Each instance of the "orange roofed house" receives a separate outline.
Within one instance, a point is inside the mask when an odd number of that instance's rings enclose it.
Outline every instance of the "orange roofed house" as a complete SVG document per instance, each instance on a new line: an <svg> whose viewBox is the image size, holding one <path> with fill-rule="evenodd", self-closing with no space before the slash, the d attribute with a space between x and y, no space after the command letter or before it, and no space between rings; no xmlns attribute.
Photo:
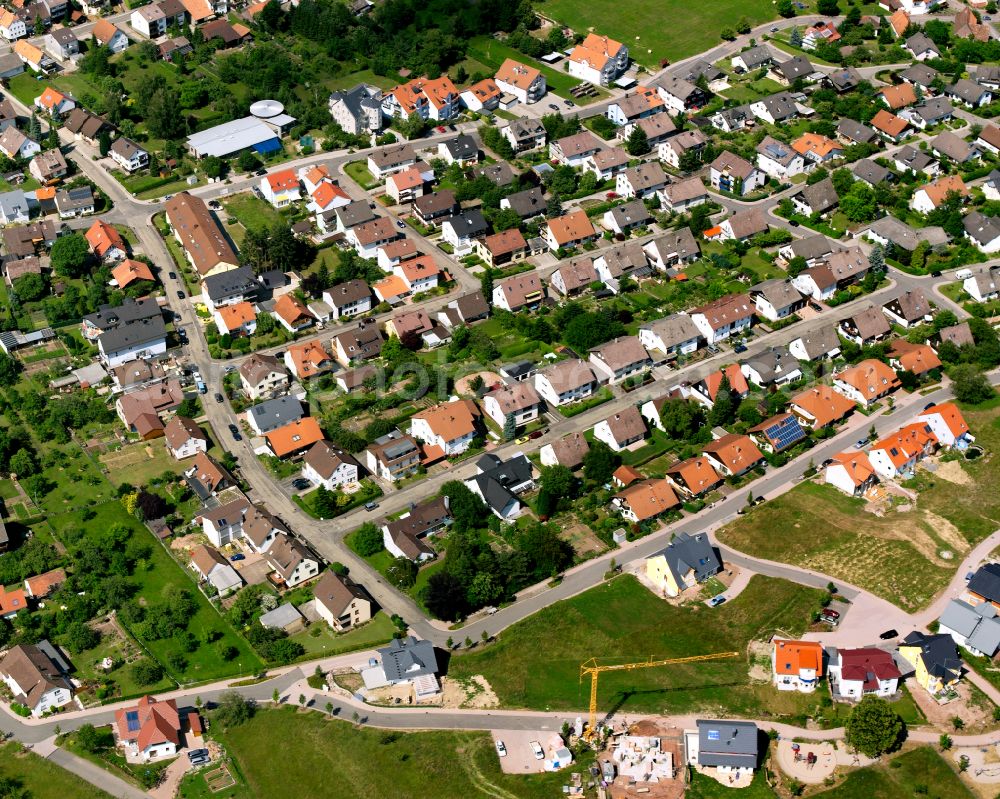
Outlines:
<svg viewBox="0 0 1000 799"><path fill-rule="evenodd" d="M294 333L302 330L314 324L315 318L301 301L291 294L283 294L275 301L272 315L290 332Z"/></svg>
<svg viewBox="0 0 1000 799"><path fill-rule="evenodd" d="M878 478L873 466L867 454L863 451L850 451L834 455L826 468L824 477L827 484L832 485L849 496L861 496L877 484Z"/></svg>
<svg viewBox="0 0 1000 799"><path fill-rule="evenodd" d="M843 419L855 409L855 402L843 394L826 385L818 385L792 397L789 409L799 420L804 426L816 429L820 429Z"/></svg>
<svg viewBox="0 0 1000 799"><path fill-rule="evenodd" d="M927 408L917 417L917 421L928 425L934 433L941 445L963 449L976 440L971 433L967 423L957 406L952 401Z"/></svg>
<svg viewBox="0 0 1000 799"><path fill-rule="evenodd" d="M608 86L628 68L629 60L628 48L622 43L595 33L589 33L581 43L574 48L568 60L568 71L571 76L598 86Z"/></svg>
<svg viewBox="0 0 1000 799"><path fill-rule="evenodd" d="M906 83L900 83L900 84L884 87L877 92L877 96L892 110L897 110L913 104L917 102L917 97L913 85Z"/></svg>
<svg viewBox="0 0 1000 799"><path fill-rule="evenodd" d="M938 441L929 424L920 422L916 422L905 426L877 442L870 448L869 457L876 472L880 477L891 479L911 473L919 462L934 452L938 445Z"/></svg>
<svg viewBox="0 0 1000 799"><path fill-rule="evenodd" d="M730 476L740 476L763 462L764 457L757 445L750 437L744 434L730 433L702 446L702 452L716 471L723 475Z"/></svg>
<svg viewBox="0 0 1000 799"><path fill-rule="evenodd" d="M460 96L465 106L471 111L493 110L498 106L502 93L494 78L485 78L462 91Z"/></svg>
<svg viewBox="0 0 1000 799"><path fill-rule="evenodd" d="M202 278L238 268L240 260L218 222L201 199L183 191L166 202L166 215L177 241L181 244L188 260Z"/></svg>
<svg viewBox="0 0 1000 799"><path fill-rule="evenodd" d="M824 164L842 156L844 151L842 145L835 141L819 134L813 133L805 133L793 143L793 149L804 157L808 169L810 164Z"/></svg>
<svg viewBox="0 0 1000 799"><path fill-rule="evenodd" d="M155 278L148 264L144 262L131 259L125 259L115 266L112 270L112 277L119 288L123 289L139 281L154 282Z"/></svg>
<svg viewBox="0 0 1000 799"><path fill-rule="evenodd" d="M260 189L264 199L277 208L285 207L291 203L300 200L302 196L299 177L293 169L286 169L268 174L261 178Z"/></svg>
<svg viewBox="0 0 1000 799"><path fill-rule="evenodd" d="M546 79L538 69L508 58L504 61L494 77L497 86L504 92L512 95L520 102L526 104L535 103L542 99L547 91Z"/></svg>
<svg viewBox="0 0 1000 799"><path fill-rule="evenodd" d="M461 111L460 95L452 81L446 75L436 79L430 79L425 76L399 85L385 93L382 100L383 111L387 116L405 119L417 114L421 119L432 119L438 121L447 121Z"/></svg>
<svg viewBox="0 0 1000 799"><path fill-rule="evenodd" d="M834 389L853 401L865 407L899 388L900 382L894 370L880 361L873 359L867 359L854 366L834 375Z"/></svg>
<svg viewBox="0 0 1000 799"><path fill-rule="evenodd" d="M470 400L458 400L440 404L414 415L411 420L410 435L424 443L427 448L434 446L439 447L446 457L461 454L468 450L476 436L479 435L481 414L475 403Z"/></svg>
<svg viewBox="0 0 1000 799"><path fill-rule="evenodd" d="M964 201L969 195L968 189L960 176L956 175L948 175L939 178L933 182L925 184L916 191L911 199L910 206L913 210L927 215L937 208L951 195L956 195Z"/></svg>
<svg viewBox="0 0 1000 799"><path fill-rule="evenodd" d="M286 350L284 361L285 365L297 380L304 380L332 370L334 365L334 359L318 341L311 341L306 343L290 345Z"/></svg>
<svg viewBox="0 0 1000 799"><path fill-rule="evenodd" d="M128 252L126 243L116 228L102 220L96 220L86 232L85 237L91 249L99 258L110 261L117 261L126 257Z"/></svg>
<svg viewBox="0 0 1000 799"><path fill-rule="evenodd" d="M823 674L823 648L818 642L787 640L775 638L773 642L774 648L772 658L773 681L778 690L787 691L813 692Z"/></svg>
<svg viewBox="0 0 1000 799"><path fill-rule="evenodd" d="M735 392L740 399L744 399L749 393L749 386L739 364L730 364L722 369L712 373L691 386L691 398L708 407L712 406L716 399L724 377L729 381L730 390Z"/></svg>
<svg viewBox="0 0 1000 799"><path fill-rule="evenodd" d="M545 227L542 231L546 243L552 251L580 246L597 238L597 232L585 211L580 210L548 220Z"/></svg>
<svg viewBox="0 0 1000 799"><path fill-rule="evenodd" d="M898 371L908 371L915 375L920 376L944 366L929 344L915 344L903 339L892 342L889 353L891 366Z"/></svg>
<svg viewBox="0 0 1000 799"><path fill-rule="evenodd" d="M715 470L710 460L705 457L693 457L675 464L666 471L666 478L678 491L689 497L701 496L721 484L722 478Z"/></svg>
<svg viewBox="0 0 1000 799"><path fill-rule="evenodd" d="M313 417L305 417L280 427L265 434L268 446L272 454L280 459L300 453L310 448L319 441L325 438L317 420Z"/></svg>
<svg viewBox="0 0 1000 799"><path fill-rule="evenodd" d="M122 708L115 712L114 732L118 744L123 750L127 760L131 762L148 762L175 756L180 745L182 726L175 699L159 700L151 696L143 696L135 706Z"/></svg>
<svg viewBox="0 0 1000 799"><path fill-rule="evenodd" d="M674 491L667 480L660 478L634 483L613 497L612 503L625 519L638 523L654 518L664 513L679 507L680 503Z"/></svg>

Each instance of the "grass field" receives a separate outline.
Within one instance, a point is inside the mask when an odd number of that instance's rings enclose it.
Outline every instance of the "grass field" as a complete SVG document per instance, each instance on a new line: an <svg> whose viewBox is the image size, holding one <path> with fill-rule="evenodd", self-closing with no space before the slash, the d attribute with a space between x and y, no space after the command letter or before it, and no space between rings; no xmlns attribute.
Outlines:
<svg viewBox="0 0 1000 799"><path fill-rule="evenodd" d="M287 795L291 785L297 799L392 797L396 799L472 799L479 796L500 799L539 799L558 796L566 774L540 774L521 777L502 774L490 735L476 732L444 732L400 733L359 728L345 722L326 719L319 713L303 714L288 706L279 710L259 711L249 723L222 733L217 726L214 731L235 761L232 768L239 784L214 796L229 799L269 798ZM180 788L180 799L199 799L210 796L203 775L188 776Z"/></svg>
<svg viewBox="0 0 1000 799"><path fill-rule="evenodd" d="M379 182L369 170L365 161L354 161L344 165L344 171L360 186L364 189L369 190L379 186Z"/></svg>
<svg viewBox="0 0 1000 799"><path fill-rule="evenodd" d="M904 753L892 759L887 765L882 763L854 771L848 775L845 781L833 789L814 795L823 799L907 799L920 795L934 796L938 799L970 799L974 796L961 782L956 774L937 752L928 746L923 746Z"/></svg>
<svg viewBox="0 0 1000 799"><path fill-rule="evenodd" d="M599 706L601 714L614 709L654 713L699 712L760 717L762 710L777 716L802 717L818 699L777 695L770 685L750 684L745 653L748 641L769 636L777 629L788 635L802 634L823 593L779 580L754 576L746 590L733 601L713 610L700 603L674 607L655 596L632 577L625 576L553 605L503 632L497 641L480 652L452 657L448 674L459 679L484 674L505 707L524 707L541 710L579 710L586 707L589 687L579 681L579 664L594 656L606 662L678 657L727 651L740 651L740 658L602 675L599 685Z"/></svg>
<svg viewBox="0 0 1000 799"><path fill-rule="evenodd" d="M117 451L107 453L101 456L100 461L108 469L110 481L116 486L126 482L136 486L148 483L152 478L157 477L168 471L177 474L181 474L186 465L175 460L168 452L163 440L134 444Z"/></svg>
<svg viewBox="0 0 1000 799"><path fill-rule="evenodd" d="M260 669L261 662L244 639L234 633L228 622L220 616L181 568L163 549L143 526L127 513L116 499L88 509L96 515L85 519L82 511L77 510L50 517L50 521L59 538L74 530L103 530L116 525L125 525L145 544L149 546L150 556L132 579L139 585L138 598L141 603L156 603L170 584L189 588L198 605L198 610L191 619L187 629L199 640L203 640L208 630L216 630L222 633L219 643L203 645L187 656L187 665L181 672L165 666L166 672L179 682L189 683L220 678ZM144 641L147 648L160 662L165 664L167 654L178 646L172 639L158 641ZM235 647L238 655L230 660L224 660L218 652L222 641Z"/></svg>
<svg viewBox="0 0 1000 799"><path fill-rule="evenodd" d="M936 555L945 546L953 550L961 540L944 544L921 509L879 518L865 512L863 500L847 497L831 486L805 482L785 494L758 507L718 532L718 540L742 552L820 571L868 590L908 610L923 607L951 578L954 568Z"/></svg>
<svg viewBox="0 0 1000 799"><path fill-rule="evenodd" d="M721 784L711 777L692 772L689 786L685 794L685 799L773 799L776 795L773 790L769 787L765 778L763 769L759 769L755 774L752 784L748 788L736 789Z"/></svg>
<svg viewBox="0 0 1000 799"><path fill-rule="evenodd" d="M314 624L308 629L291 636L292 639L302 644L308 657L331 656L350 651L384 645L391 640L396 627L385 613L379 612L369 623L348 632L337 634L326 624ZM312 634L314 630L318 630L319 634Z"/></svg>
<svg viewBox="0 0 1000 799"><path fill-rule="evenodd" d="M743 16L754 25L766 22L776 17L775 6L768 0L723 0L708 4L677 0L654 2L650 0L621 0L611 3L593 3L586 0L546 0L537 7L540 13L571 27L577 32L585 33L590 29L626 44L633 60L648 67L656 67L663 58L674 60L694 55L721 43L720 32L725 28L733 29ZM812 13L807 10L798 13Z"/></svg>
<svg viewBox="0 0 1000 799"><path fill-rule="evenodd" d="M0 747L0 777L14 781L13 790L3 796L40 799L110 799L110 795L79 778L70 772L30 752L22 752L17 744L11 743Z"/></svg>

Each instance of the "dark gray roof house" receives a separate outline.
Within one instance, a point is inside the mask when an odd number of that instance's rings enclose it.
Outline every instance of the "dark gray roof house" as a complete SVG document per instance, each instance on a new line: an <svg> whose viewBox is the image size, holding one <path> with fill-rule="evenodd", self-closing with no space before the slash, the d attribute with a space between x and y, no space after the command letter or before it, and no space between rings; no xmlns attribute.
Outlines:
<svg viewBox="0 0 1000 799"><path fill-rule="evenodd" d="M507 518L515 513L520 506L516 494L533 485L531 462L523 454L519 453L505 461L492 454L483 455L475 465L480 472L465 482L479 494L490 509L501 518Z"/></svg>
<svg viewBox="0 0 1000 799"><path fill-rule="evenodd" d="M864 182L873 187L878 183L891 181L895 179L895 175L888 169L869 159L859 159L852 167L852 174L855 178Z"/></svg>
<svg viewBox="0 0 1000 799"><path fill-rule="evenodd" d="M932 97L920 104L903 110L898 115L914 124L923 127L934 124L951 118L953 114L953 107L947 99L940 97Z"/></svg>
<svg viewBox="0 0 1000 799"><path fill-rule="evenodd" d="M698 734L698 765L705 767L741 768L756 769L759 755L759 735L757 726L753 722L741 721L707 720L698 719L696 723Z"/></svg>
<svg viewBox="0 0 1000 799"><path fill-rule="evenodd" d="M489 229L481 211L476 208L466 210L459 214L448 218L441 224L448 224L454 229L459 238L469 237L474 238L485 235Z"/></svg>
<svg viewBox="0 0 1000 799"><path fill-rule="evenodd" d="M208 276L203 280L203 293L212 303L216 304L237 298L245 298L255 293L259 286L251 267L243 266L238 268Z"/></svg>
<svg viewBox="0 0 1000 799"><path fill-rule="evenodd" d="M916 57L926 53L932 53L936 56L940 56L940 51L936 44L928 36L921 32L918 32L905 40L905 47Z"/></svg>
<svg viewBox="0 0 1000 799"><path fill-rule="evenodd" d="M839 121L836 132L838 137L851 143L860 144L873 142L878 138L878 134L873 128L851 119L847 118L843 118Z"/></svg>
<svg viewBox="0 0 1000 799"><path fill-rule="evenodd" d="M546 213L546 203L542 187L537 187L514 193L501 200L501 207L513 210L523 219L527 219Z"/></svg>
<svg viewBox="0 0 1000 799"><path fill-rule="evenodd" d="M102 334L99 339L99 346L102 352L110 355L157 342L166 338L166 327L161 314L155 317L133 321L115 327Z"/></svg>
<svg viewBox="0 0 1000 799"><path fill-rule="evenodd" d="M741 52L733 59L741 61L746 70L751 71L758 69L763 66L771 64L775 57L766 45L757 45Z"/></svg>
<svg viewBox="0 0 1000 799"><path fill-rule="evenodd" d="M795 56L786 61L775 65L772 70L790 83L792 83L799 79L808 79L817 72L809 60L803 56Z"/></svg>
<svg viewBox="0 0 1000 799"><path fill-rule="evenodd" d="M422 195L414 201L413 206L416 213L425 222L452 215L460 208L453 190L445 189Z"/></svg>
<svg viewBox="0 0 1000 799"><path fill-rule="evenodd" d="M963 226L968 237L972 239L978 246L985 247L1000 237L1000 220L993 217L988 217L977 211L972 211L963 218Z"/></svg>
<svg viewBox="0 0 1000 799"><path fill-rule="evenodd" d="M472 161L477 159L479 151L478 146L474 138L467 134L461 134L453 138L440 143L447 151L453 160L466 161Z"/></svg>
<svg viewBox="0 0 1000 799"><path fill-rule="evenodd" d="M1000 602L1000 563L987 563L979 568L967 584L967 591L990 602Z"/></svg>
<svg viewBox="0 0 1000 799"><path fill-rule="evenodd" d="M147 298L136 300L128 298L120 306L102 305L97 312L85 316L84 321L87 326L100 331L105 331L137 321L162 317L162 312L155 299Z"/></svg>
<svg viewBox="0 0 1000 799"><path fill-rule="evenodd" d="M475 177L485 177L498 187L504 187L512 184L516 178L516 174L507 162L502 161L492 164L488 164L478 167L474 171Z"/></svg>
<svg viewBox="0 0 1000 799"><path fill-rule="evenodd" d="M663 556L666 560L667 566L679 587L689 583L688 575L692 574L696 583L700 583L722 570L722 563L718 554L705 533L700 533L693 536L683 531L674 536L666 548L651 557Z"/></svg>
<svg viewBox="0 0 1000 799"><path fill-rule="evenodd" d="M609 211L610 216L618 230L623 232L636 227L650 224L654 219L640 198L615 207Z"/></svg>
<svg viewBox="0 0 1000 799"><path fill-rule="evenodd" d="M919 656L929 675L940 678L945 684L961 677L962 662L959 656L955 642L950 635L941 633L928 635L914 630L903 639L901 646L910 646L920 648Z"/></svg>
<svg viewBox="0 0 1000 799"><path fill-rule="evenodd" d="M857 87L862 82L862 77L858 71L850 66L842 69L835 70L827 74L826 78L832 88L838 92L844 92L849 91Z"/></svg>
<svg viewBox="0 0 1000 799"><path fill-rule="evenodd" d="M337 208L332 212L341 227L348 230L361 224L374 220L376 216L367 202L357 200Z"/></svg>
<svg viewBox="0 0 1000 799"><path fill-rule="evenodd" d="M920 62L916 62L905 70L899 73L900 78L905 82L920 86L925 89L929 88L938 75L938 71Z"/></svg>
<svg viewBox="0 0 1000 799"><path fill-rule="evenodd" d="M387 646L377 650L386 679L391 684L410 681L426 675L436 675L438 668L436 655L432 641L419 640L410 635L404 638L396 639Z"/></svg>
<svg viewBox="0 0 1000 799"><path fill-rule="evenodd" d="M285 425L300 420L304 415L302 405L296 398L289 396L284 396L265 401L248 409L247 413L252 425L263 434L274 430Z"/></svg>
<svg viewBox="0 0 1000 799"><path fill-rule="evenodd" d="M822 214L838 206L839 199L831 178L827 177L816 183L804 187L792 197L793 202L803 207L808 215L818 213Z"/></svg>

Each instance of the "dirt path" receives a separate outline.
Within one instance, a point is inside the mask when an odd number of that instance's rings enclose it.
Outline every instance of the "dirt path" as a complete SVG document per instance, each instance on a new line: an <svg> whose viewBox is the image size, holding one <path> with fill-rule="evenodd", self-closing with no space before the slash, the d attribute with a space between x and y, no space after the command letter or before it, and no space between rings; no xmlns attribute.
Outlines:
<svg viewBox="0 0 1000 799"><path fill-rule="evenodd" d="M486 795L498 799L520 799L517 795L490 782L475 763L474 750L486 745L484 740L475 740L469 739L468 748L461 761L466 771L476 788Z"/></svg>

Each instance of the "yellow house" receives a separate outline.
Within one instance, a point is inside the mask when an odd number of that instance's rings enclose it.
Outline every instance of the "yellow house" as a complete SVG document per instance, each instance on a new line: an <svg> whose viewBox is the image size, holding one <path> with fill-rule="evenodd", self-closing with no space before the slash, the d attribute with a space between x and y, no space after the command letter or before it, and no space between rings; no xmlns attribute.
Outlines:
<svg viewBox="0 0 1000 799"><path fill-rule="evenodd" d="M954 641L949 634L926 635L918 632L913 632L906 637L898 649L900 655L913 665L915 670L914 679L932 695L943 693L958 683L961 677L962 663Z"/></svg>
<svg viewBox="0 0 1000 799"><path fill-rule="evenodd" d="M687 588L694 586L720 571L722 566L720 558L705 533L692 536L686 533L678 533L666 548L650 557L646 561L646 576L663 595L674 597Z"/></svg>

